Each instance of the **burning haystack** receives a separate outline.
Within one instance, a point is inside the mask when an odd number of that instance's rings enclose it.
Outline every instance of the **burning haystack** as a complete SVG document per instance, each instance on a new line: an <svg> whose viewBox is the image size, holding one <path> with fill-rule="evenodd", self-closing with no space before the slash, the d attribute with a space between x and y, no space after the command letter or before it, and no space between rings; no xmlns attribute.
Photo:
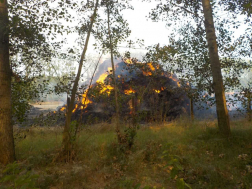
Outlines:
<svg viewBox="0 0 252 189"><path fill-rule="evenodd" d="M141 63L131 60L127 60L118 63L115 67L115 72L118 88L120 111L121 117L125 119L130 118L132 114L137 115L139 121L163 121L171 120L188 111L189 101L184 92L180 88L179 82L175 75L173 75L164 70L158 63ZM108 71L99 75L95 83L82 95L82 99L77 103L73 112L73 119L77 119L82 118L82 122L86 122L90 123L110 120L115 112L115 103L114 90L112 76L112 69L108 67ZM63 108L60 110L64 110L64 106Z"/></svg>

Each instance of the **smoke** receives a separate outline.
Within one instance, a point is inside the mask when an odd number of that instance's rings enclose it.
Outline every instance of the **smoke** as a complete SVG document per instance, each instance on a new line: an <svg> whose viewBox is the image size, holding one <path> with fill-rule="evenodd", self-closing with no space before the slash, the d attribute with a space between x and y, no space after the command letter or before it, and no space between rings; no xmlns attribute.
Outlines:
<svg viewBox="0 0 252 189"><path fill-rule="evenodd" d="M229 114L230 119L235 119L245 117L245 114L244 114L246 111L240 100L242 97L238 92L229 92L225 93L227 103L226 103ZM214 103L213 106L211 101L207 101L205 102L196 102L194 105L194 114L196 118L200 120L205 119L217 119L216 106ZM213 95L213 100L215 100L215 98Z"/></svg>

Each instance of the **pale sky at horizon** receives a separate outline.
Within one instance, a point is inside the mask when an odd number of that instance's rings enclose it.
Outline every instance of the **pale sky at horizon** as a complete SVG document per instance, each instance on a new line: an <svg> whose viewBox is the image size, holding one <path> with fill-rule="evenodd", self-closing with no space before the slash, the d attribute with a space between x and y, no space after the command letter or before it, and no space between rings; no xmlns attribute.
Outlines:
<svg viewBox="0 0 252 189"><path fill-rule="evenodd" d="M122 13L125 20L129 23L129 27L131 30L131 34L129 40L135 41L138 39L144 39L144 46L139 49L135 50L131 49L133 51L138 52L146 52L145 47L152 46L158 43L162 46L170 43L168 39L169 35L174 27L167 28L165 21L160 20L157 22L152 21L150 18L147 18L152 9L156 7L156 5L162 0L158 0L150 2L142 2L142 0L129 0L129 2L134 8L134 10L124 10ZM78 34L71 34L67 37L68 39L68 46L70 47L76 45L75 41L78 37ZM87 54L97 54L92 47L92 45L96 40L91 36L89 43ZM126 43L119 45L119 47L125 47L120 50L124 51L129 49L126 48ZM244 26L243 28L242 24L237 34L241 34L244 30ZM221 12L220 15L227 16Z"/></svg>
<svg viewBox="0 0 252 189"><path fill-rule="evenodd" d="M124 19L128 21L129 27L132 31L131 36L128 38L136 42L136 39L144 39L144 46L140 49L134 49L136 50L131 49L132 54L136 54L132 57L140 58L139 57L145 54L146 50L143 49L146 47L151 46L159 43L161 46L169 44L168 38L170 33L172 32L172 27L170 30L166 26L166 22L159 21L154 23L150 18L147 18L151 10L157 6L155 5L161 1L143 2L140 0L132 0L128 2L134 7L134 10L125 10L122 12ZM88 48L87 55L90 56L94 56L98 60L99 55L92 47L93 42L94 44L95 38L91 37ZM75 45L75 40L78 36L78 34L72 34L68 36L69 42L70 47ZM106 59L110 58L108 54L108 56L104 56L100 62L101 63ZM121 47L120 51L123 52L130 49ZM125 43L118 46L126 47ZM240 33L243 29L241 26ZM220 14L226 15L221 12ZM140 55L138 57L136 55Z"/></svg>

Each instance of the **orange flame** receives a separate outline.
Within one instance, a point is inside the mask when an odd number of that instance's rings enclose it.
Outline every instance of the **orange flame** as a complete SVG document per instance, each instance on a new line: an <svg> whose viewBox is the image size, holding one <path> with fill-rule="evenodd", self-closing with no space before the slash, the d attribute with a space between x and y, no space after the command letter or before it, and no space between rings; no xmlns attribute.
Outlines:
<svg viewBox="0 0 252 189"><path fill-rule="evenodd" d="M180 87L181 86L179 80L177 83L178 87Z"/></svg>
<svg viewBox="0 0 252 189"><path fill-rule="evenodd" d="M177 78L176 78L172 75L170 76L169 77L169 78L176 82L178 87L181 87L180 83Z"/></svg>
<svg viewBox="0 0 252 189"><path fill-rule="evenodd" d="M159 90L153 90L157 93L159 93L164 90L165 90L165 87L161 87L161 89Z"/></svg>
<svg viewBox="0 0 252 189"><path fill-rule="evenodd" d="M92 101L88 99L87 94L87 89L82 96L82 102L81 100L82 104L81 109L85 109L86 108L88 104L92 103Z"/></svg>
<svg viewBox="0 0 252 189"><path fill-rule="evenodd" d="M130 64L132 64L132 60L130 59L125 59L124 62Z"/></svg>
<svg viewBox="0 0 252 189"><path fill-rule="evenodd" d="M105 83L104 82L104 81L106 78L108 74L106 73L102 73L104 74L100 75L99 79L95 82Z"/></svg>
<svg viewBox="0 0 252 189"><path fill-rule="evenodd" d="M151 71L155 71L156 69L153 65L152 63L147 63L148 66ZM152 75L152 72L149 71L145 72L147 71L143 71L143 73L145 76L149 76ZM157 66L157 69L159 69L159 66Z"/></svg>
<svg viewBox="0 0 252 189"><path fill-rule="evenodd" d="M74 113L78 107L78 104L76 104L74 109L73 109L72 113Z"/></svg>
<svg viewBox="0 0 252 189"><path fill-rule="evenodd" d="M109 94L111 93L111 89L112 90L115 88L110 85L106 85L105 87L104 85L104 88L100 90L100 93L104 93L105 92Z"/></svg>
<svg viewBox="0 0 252 189"><path fill-rule="evenodd" d="M63 107L59 110L62 111L63 111L67 108L65 107Z"/></svg>
<svg viewBox="0 0 252 189"><path fill-rule="evenodd" d="M132 93L133 93L137 92L131 88L130 89L124 90L124 93L128 95Z"/></svg>
<svg viewBox="0 0 252 189"><path fill-rule="evenodd" d="M101 75L100 76L96 82L104 83L104 81L111 71L112 69L112 67L108 67L108 71L104 73Z"/></svg>
<svg viewBox="0 0 252 189"><path fill-rule="evenodd" d="M155 71L155 67L151 64L153 63L149 63L147 64L152 71Z"/></svg>
<svg viewBox="0 0 252 189"><path fill-rule="evenodd" d="M149 76L153 74L151 72L147 72L143 71L143 73L145 76Z"/></svg>

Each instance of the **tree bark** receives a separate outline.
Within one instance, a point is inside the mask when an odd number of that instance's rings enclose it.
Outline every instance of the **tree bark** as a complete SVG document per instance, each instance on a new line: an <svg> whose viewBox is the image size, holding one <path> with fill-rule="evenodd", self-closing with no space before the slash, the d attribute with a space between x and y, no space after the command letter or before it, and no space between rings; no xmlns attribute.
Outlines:
<svg viewBox="0 0 252 189"><path fill-rule="evenodd" d="M248 121L251 122L252 120L252 111L251 106L252 94L249 88L248 88L246 92L244 92L248 94L246 94L247 100L247 109Z"/></svg>
<svg viewBox="0 0 252 189"><path fill-rule="evenodd" d="M84 48L82 53L78 69L77 75L75 79L71 94L71 97L67 107L66 120L64 129L63 134L63 152L65 156L66 154L68 159L70 157L68 157L71 153L71 141L70 128L72 112L74 109L75 96L77 91L79 81L83 64L83 63L87 49L89 40L91 33L94 21L95 21L96 14L99 1L100 0L96 0L95 8L92 16L91 17L91 21L89 26L87 35Z"/></svg>
<svg viewBox="0 0 252 189"><path fill-rule="evenodd" d="M248 99L248 121L251 122L252 120L252 115L251 102L251 92L250 95Z"/></svg>
<svg viewBox="0 0 252 189"><path fill-rule="evenodd" d="M191 121L194 121L194 106L193 97L190 97L190 111Z"/></svg>
<svg viewBox="0 0 252 189"><path fill-rule="evenodd" d="M221 133L222 134L226 136L229 136L230 132L230 125L228 112L226 104L225 92L224 89L220 63L216 38L215 30L212 11L210 0L202 0L203 12L204 12L205 22L206 38L208 43L209 55L212 73L213 79L213 86L215 94L216 101L216 105L218 122L218 126Z"/></svg>
<svg viewBox="0 0 252 189"><path fill-rule="evenodd" d="M15 159L15 154L13 134L12 118L11 111L11 71L9 57L9 46L8 23L8 17L7 0L2 0L4 1L0 1L0 163L5 164L12 163Z"/></svg>
<svg viewBox="0 0 252 189"><path fill-rule="evenodd" d="M113 48L111 32L110 27L110 15L108 3L107 1L107 11L108 27L109 43L110 47L110 51L111 59L112 69L114 85L115 96L116 112L116 131L119 143L120 143L121 139L121 136L119 124L119 110L118 97L117 86L115 74L115 67L113 57Z"/></svg>

